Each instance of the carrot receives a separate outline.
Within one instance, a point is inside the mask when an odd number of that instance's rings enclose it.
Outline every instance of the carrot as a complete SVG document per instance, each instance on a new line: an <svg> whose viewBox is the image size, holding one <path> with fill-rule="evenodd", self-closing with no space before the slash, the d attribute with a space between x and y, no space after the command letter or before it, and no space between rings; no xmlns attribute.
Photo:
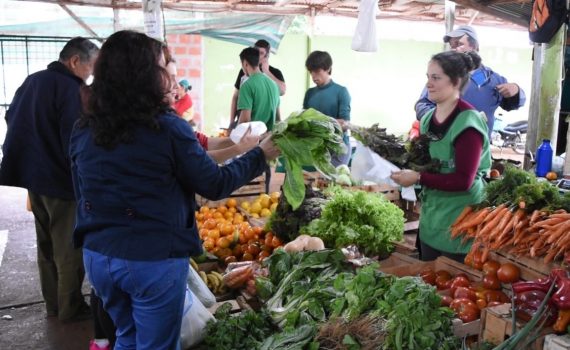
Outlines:
<svg viewBox="0 0 570 350"><path fill-rule="evenodd" d="M497 226L504 216L503 214L504 214L509 211L507 207L505 206L503 207L497 207L494 212L496 212L494 216L491 220L487 221L484 227L480 232L480 236L485 236L489 235L490 231L497 228Z"/></svg>
<svg viewBox="0 0 570 350"><path fill-rule="evenodd" d="M464 220L462 224L460 226L464 228L465 229L472 226L476 226L483 221L486 216L488 215L491 210L491 209L487 207L482 209L477 212L478 214L474 217L469 220Z"/></svg>
<svg viewBox="0 0 570 350"><path fill-rule="evenodd" d="M506 204L501 204L492 210L491 212L487 217L485 221L492 221L505 207L506 209Z"/></svg>
<svg viewBox="0 0 570 350"><path fill-rule="evenodd" d="M506 209L508 210L505 213L502 217L497 227L496 228L492 228L488 236L488 241L491 242L492 240L496 240L502 233L509 223L510 222L512 222L513 214L510 210Z"/></svg>
<svg viewBox="0 0 570 350"><path fill-rule="evenodd" d="M530 218L530 224L532 225L538 218L541 212L539 210L535 210L532 214Z"/></svg>
<svg viewBox="0 0 570 350"><path fill-rule="evenodd" d="M554 260L557 255L558 255L558 251L557 249L553 249L551 248L550 250L544 258L544 263L548 264L549 263Z"/></svg>
<svg viewBox="0 0 570 350"><path fill-rule="evenodd" d="M534 225L534 226L541 227L552 226L564 221L566 221L566 220L561 218L555 217L553 219L552 215L550 218L540 221L536 222Z"/></svg>
<svg viewBox="0 0 570 350"><path fill-rule="evenodd" d="M488 255L490 251L490 249L488 245L485 245L481 254L481 263L485 263L487 261Z"/></svg>
<svg viewBox="0 0 570 350"><path fill-rule="evenodd" d="M469 214L473 212L473 207L469 206L468 206L463 209L463 210L452 225L452 226L456 226L460 224L468 215Z"/></svg>
<svg viewBox="0 0 570 350"><path fill-rule="evenodd" d="M551 233L546 241L548 242L546 243L552 243L556 241L562 236L570 230L570 220L565 222L564 222L557 225L551 230Z"/></svg>

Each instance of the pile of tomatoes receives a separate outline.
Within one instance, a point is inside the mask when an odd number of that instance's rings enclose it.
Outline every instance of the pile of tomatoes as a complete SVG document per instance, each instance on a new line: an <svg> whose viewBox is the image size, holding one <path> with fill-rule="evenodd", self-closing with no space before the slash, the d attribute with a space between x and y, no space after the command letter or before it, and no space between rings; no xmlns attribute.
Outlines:
<svg viewBox="0 0 570 350"><path fill-rule="evenodd" d="M509 297L505 293L501 291L502 287L501 282L507 283L511 283L515 273L517 280L519 274L514 271L512 276L505 271L511 272L512 266L505 264L502 265L496 262L489 261L482 266L484 276L481 282L477 282L471 281L466 273L459 273L454 276L449 272L445 270L434 271L430 266L420 272L420 277L427 283L436 286L442 298L442 305L450 307L463 322L467 323L475 320L480 317L480 311L484 308L506 303L510 301ZM507 273L509 278L499 279L496 272L504 268L501 272L501 278Z"/></svg>
<svg viewBox="0 0 570 350"><path fill-rule="evenodd" d="M271 255L274 249L283 245L280 239L271 232L264 232L263 228L250 225L245 219L243 215L237 210L237 201L232 198L227 200L225 204L216 208L202 207L195 213L200 237L203 242L203 246L205 250L215 255L222 261L227 264L238 261L246 261L261 260Z"/></svg>

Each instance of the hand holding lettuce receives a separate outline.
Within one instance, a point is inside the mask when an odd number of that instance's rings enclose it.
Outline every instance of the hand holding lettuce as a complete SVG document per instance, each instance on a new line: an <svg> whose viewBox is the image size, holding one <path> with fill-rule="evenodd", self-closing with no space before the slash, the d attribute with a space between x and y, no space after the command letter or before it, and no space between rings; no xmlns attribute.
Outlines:
<svg viewBox="0 0 570 350"><path fill-rule="evenodd" d="M283 192L288 202L294 210L300 206L305 196L305 188L302 170L302 166L313 166L326 177L330 177L336 175L336 169L331 163L331 156L344 153L347 151L343 141L343 133L339 124L334 119L310 108L299 113L294 113L287 119L277 124L273 131L273 140L282 153L286 175L283 187Z"/></svg>

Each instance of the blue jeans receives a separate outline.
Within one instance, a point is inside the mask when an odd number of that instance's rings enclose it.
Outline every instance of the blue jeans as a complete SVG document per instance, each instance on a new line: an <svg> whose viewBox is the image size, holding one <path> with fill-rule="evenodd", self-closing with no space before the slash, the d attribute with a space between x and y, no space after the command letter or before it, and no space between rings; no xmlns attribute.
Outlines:
<svg viewBox="0 0 570 350"><path fill-rule="evenodd" d="M87 249L83 249L84 266L88 277L97 295L102 299L104 307L111 317L117 328L115 350L157 350L161 349L180 350L179 341L186 286L186 280L189 266L187 258L174 258L156 261L135 261L109 257Z"/></svg>

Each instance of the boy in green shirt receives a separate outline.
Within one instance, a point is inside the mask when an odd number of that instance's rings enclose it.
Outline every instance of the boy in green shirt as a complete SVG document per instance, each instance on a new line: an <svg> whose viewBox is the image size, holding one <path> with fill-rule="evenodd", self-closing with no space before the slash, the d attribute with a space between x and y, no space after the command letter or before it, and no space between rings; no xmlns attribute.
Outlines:
<svg viewBox="0 0 570 350"><path fill-rule="evenodd" d="M237 108L241 111L238 123L242 123L252 121L261 121L265 123L269 132L273 129L276 117L279 112L280 95L278 86L271 79L261 72L259 65L259 50L254 47L250 47L243 50L240 54L240 58L243 71L249 78L244 82L239 91L238 104Z"/></svg>

